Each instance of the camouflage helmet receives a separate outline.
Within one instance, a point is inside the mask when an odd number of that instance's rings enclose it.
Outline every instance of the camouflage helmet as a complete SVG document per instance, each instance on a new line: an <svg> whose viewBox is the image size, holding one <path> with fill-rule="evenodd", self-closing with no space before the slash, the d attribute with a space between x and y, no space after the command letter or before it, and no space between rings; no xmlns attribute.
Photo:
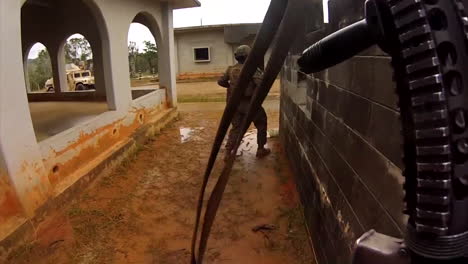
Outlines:
<svg viewBox="0 0 468 264"><path fill-rule="evenodd" d="M234 54L236 58L237 57L246 57L250 54L251 48L247 45L241 45L236 49Z"/></svg>

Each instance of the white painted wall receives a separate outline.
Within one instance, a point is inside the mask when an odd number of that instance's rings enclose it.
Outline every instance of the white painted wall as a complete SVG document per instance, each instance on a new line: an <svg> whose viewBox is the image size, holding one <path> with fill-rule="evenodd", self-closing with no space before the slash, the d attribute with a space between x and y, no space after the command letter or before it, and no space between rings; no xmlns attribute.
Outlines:
<svg viewBox="0 0 468 264"><path fill-rule="evenodd" d="M207 29L202 31L180 32L176 31L175 35L177 40L177 66L178 64L177 74L190 73L201 73L224 72L228 66L234 64L233 47L230 45L225 43L224 34L224 28L215 28L213 29ZM211 62L195 62L194 60L193 47L210 47L211 53Z"/></svg>
<svg viewBox="0 0 468 264"><path fill-rule="evenodd" d="M135 111L149 108L154 101L154 109L161 106L161 100L167 99L172 106L176 105L175 59L174 57L175 49L172 20L173 3L178 6L185 5L190 1L120 0L89 0L73 1L78 5L84 3L91 11L94 17L94 23L79 25L72 23L74 18L78 24L82 21L71 16L70 9L64 10L63 18L71 17L66 23L52 23L45 28L28 31L28 37L22 38L21 19L21 9L26 0L0 0L0 46L0 207L18 200L19 206L18 212L0 208L0 240L22 223L16 220L12 224L10 219L19 217L30 218L49 199L57 194L48 177L54 164L65 157L60 156L60 150L79 141L80 136L93 132L97 128L123 119L130 119L136 115ZM87 39L96 44L93 48L94 58L102 63L99 74L105 86L110 112L105 113L85 125L76 127L41 143L40 147L36 140L29 111L23 63L23 56L29 44L41 41L37 38L49 37L41 42L50 44L49 52L53 52L54 68L61 67L62 50L60 48L61 40L67 39L69 33L80 33L81 30L89 32ZM141 101L132 102L130 86L127 40L129 27L136 15L144 12L146 25L154 34L161 51L159 64L161 81L160 86L166 89L165 95L160 95L163 90L146 96L145 104L141 105ZM44 157L44 148L55 153L56 157ZM58 1L69 6L69 1ZM40 19L45 14L37 14ZM148 98L155 95L155 100ZM61 147L55 148L58 143ZM70 29L74 24L76 28ZM59 70L55 69L57 75Z"/></svg>
<svg viewBox="0 0 468 264"><path fill-rule="evenodd" d="M50 186L47 181L47 175L42 162L42 158L35 137L28 105L25 80L23 72L23 64L21 38L21 1L15 0L1 0L0 5L0 35L4 36L0 40L0 165L0 183L7 182L13 187L26 214L32 214L35 209L47 199L50 193ZM4 190L0 190L0 205L6 198ZM0 220L3 220L2 214L0 209ZM4 184L0 184L1 189Z"/></svg>

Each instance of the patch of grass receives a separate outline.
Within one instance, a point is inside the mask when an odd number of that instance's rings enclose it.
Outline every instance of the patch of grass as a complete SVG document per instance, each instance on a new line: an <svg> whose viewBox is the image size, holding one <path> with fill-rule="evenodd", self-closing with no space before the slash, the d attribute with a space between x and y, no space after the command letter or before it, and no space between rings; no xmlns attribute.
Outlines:
<svg viewBox="0 0 468 264"><path fill-rule="evenodd" d="M98 233L99 229L97 224L91 221L87 221L75 226L73 226L74 233L83 238L85 239L83 240L88 242L85 244L92 243L99 238Z"/></svg>
<svg viewBox="0 0 468 264"><path fill-rule="evenodd" d="M134 148L132 151L128 156L121 160L119 165L113 170L111 174L102 178L100 184L105 187L106 186L112 186L115 181L115 177L128 178L128 169L134 162L138 157L138 154L142 151L148 148L147 144L136 143ZM147 142L150 143L150 141Z"/></svg>
<svg viewBox="0 0 468 264"><path fill-rule="evenodd" d="M138 79L131 79L131 86L132 88L137 87L144 86L153 85L157 84L159 80L157 78L149 77L144 77L146 78Z"/></svg>
<svg viewBox="0 0 468 264"><path fill-rule="evenodd" d="M278 177L281 184L285 184L290 180L284 172L283 174L284 160L281 159L280 155L277 155L275 158L274 167L275 175Z"/></svg>
<svg viewBox="0 0 468 264"><path fill-rule="evenodd" d="M167 253L167 242L163 240L153 240L150 244L147 250L147 253L151 255L153 263L166 264L172 264L169 259L169 257Z"/></svg>
<svg viewBox="0 0 468 264"><path fill-rule="evenodd" d="M35 243L26 243L16 248L12 251L10 253L7 258L9 260L18 260L18 259L27 261L28 260L29 260L33 252L35 247Z"/></svg>
<svg viewBox="0 0 468 264"><path fill-rule="evenodd" d="M77 243L75 246L75 250L69 254L70 263L76 264L89 263L110 263L112 256L115 252L113 248L107 244L103 243L97 244L92 244L88 243L88 244Z"/></svg>
<svg viewBox="0 0 468 264"><path fill-rule="evenodd" d="M226 95L222 94L206 94L204 95L180 95L178 98L178 102L183 103L204 102L226 102ZM280 97L276 95L270 95L265 99L268 100L276 100Z"/></svg>
<svg viewBox="0 0 468 264"><path fill-rule="evenodd" d="M283 208L279 208L281 213L276 221L278 224L283 218L287 224L287 234L286 238L289 242L290 246L293 248L297 258L300 260L300 263L309 263L313 258L310 247L308 234L305 227L305 221L303 213L303 207L299 205L298 207L285 209Z"/></svg>
<svg viewBox="0 0 468 264"><path fill-rule="evenodd" d="M69 210L69 215L73 214L75 217L79 217L81 218L76 220L73 226L74 229L77 234L81 235L87 239L93 240L101 235L110 227L112 227L115 220L105 212L101 210L94 209L90 210L86 210L80 209L75 207Z"/></svg>
<svg viewBox="0 0 468 264"><path fill-rule="evenodd" d="M244 237L241 233L238 227L234 227L230 230L230 234L229 237L233 242L236 241L237 241Z"/></svg>
<svg viewBox="0 0 468 264"><path fill-rule="evenodd" d="M73 207L68 210L68 216L71 217L76 217L83 216L85 213L86 212L82 209L78 207Z"/></svg>
<svg viewBox="0 0 468 264"><path fill-rule="evenodd" d="M189 83L204 82L213 81L217 81L221 75L220 76L208 77L203 77L188 79L179 79L178 78L177 83Z"/></svg>
<svg viewBox="0 0 468 264"><path fill-rule="evenodd" d="M105 187L109 187L113 185L114 181L114 180L112 176L113 175L108 175L110 176L106 176L101 179L99 183L101 185L99 186Z"/></svg>
<svg viewBox="0 0 468 264"><path fill-rule="evenodd" d="M87 200L93 199L92 198L92 196L87 192L85 193L81 196L81 199L86 201Z"/></svg>
<svg viewBox="0 0 468 264"><path fill-rule="evenodd" d="M202 102L226 102L226 96L219 96L199 95L188 95L186 96L179 96L178 101L181 103Z"/></svg>

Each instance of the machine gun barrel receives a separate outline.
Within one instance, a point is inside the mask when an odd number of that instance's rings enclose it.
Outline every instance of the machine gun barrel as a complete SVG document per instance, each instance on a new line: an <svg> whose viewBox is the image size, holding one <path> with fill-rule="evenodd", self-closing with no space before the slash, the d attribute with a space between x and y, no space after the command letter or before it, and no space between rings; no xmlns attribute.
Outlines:
<svg viewBox="0 0 468 264"><path fill-rule="evenodd" d="M342 62L352 57L377 43L377 39L372 36L374 36L366 20L363 19L328 36L314 44L304 51L301 57L298 61L301 71L308 74L318 72L326 69Z"/></svg>

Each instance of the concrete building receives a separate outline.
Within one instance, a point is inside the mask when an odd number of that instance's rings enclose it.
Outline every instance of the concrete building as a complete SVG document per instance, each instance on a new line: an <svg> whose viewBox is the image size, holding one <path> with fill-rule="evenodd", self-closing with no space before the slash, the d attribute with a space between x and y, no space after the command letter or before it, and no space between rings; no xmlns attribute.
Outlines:
<svg viewBox="0 0 468 264"><path fill-rule="evenodd" d="M157 130L166 121L175 116L176 98L174 43L172 10L200 6L198 0L75 0L71 1L53 0L1 0L0 5L0 100L0 257L17 238L29 234L33 234L41 214L45 214L47 208L61 203L69 194L73 187L90 181L95 174L110 167L117 156L133 146L139 138ZM138 22L148 27L153 34L159 46L160 88L133 101L130 86L127 41L129 27L132 22ZM104 103L104 112L92 117L85 122L76 123L64 131L39 142L36 139L27 97L32 110L36 101L46 101L50 104L55 101L100 101ZM82 34L90 41L93 51L96 86L96 91L84 93L64 93L66 84L64 46L66 39L76 33ZM50 53L55 85L55 93L27 95L24 67L30 48L37 42L43 43ZM62 110L81 106L72 105L62 102ZM39 114L46 117L57 113L44 112ZM86 105L82 106L81 110L86 111Z"/></svg>
<svg viewBox="0 0 468 264"><path fill-rule="evenodd" d="M235 63L234 50L239 46L245 44L252 45L261 24L229 24L227 25L215 25L180 28L175 29L176 59L176 63L177 75L179 79L189 79L193 78L218 76L225 71L228 66Z"/></svg>

